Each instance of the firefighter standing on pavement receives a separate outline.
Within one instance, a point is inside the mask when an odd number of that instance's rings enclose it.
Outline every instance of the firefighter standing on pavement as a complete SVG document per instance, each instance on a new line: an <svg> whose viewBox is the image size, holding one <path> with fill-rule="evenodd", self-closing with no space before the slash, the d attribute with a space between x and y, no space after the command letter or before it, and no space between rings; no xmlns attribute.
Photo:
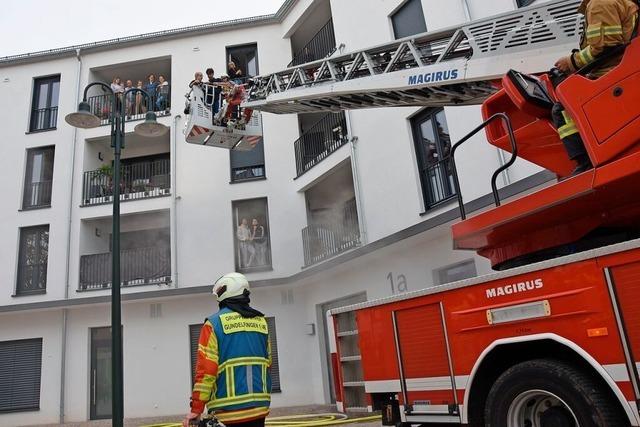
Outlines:
<svg viewBox="0 0 640 427"><path fill-rule="evenodd" d="M584 14L586 19L585 28L581 41L580 50L574 50L571 55L560 59L554 65L567 76L588 65L612 49L629 43L637 31L638 9L637 0L583 0L578 11ZM572 175L586 171L593 167L575 123L561 104L557 103L552 110L552 118L562 140L570 159L576 161L577 166ZM596 79L607 73L621 61L622 52L604 61L595 68L588 74L589 78Z"/></svg>
<svg viewBox="0 0 640 427"><path fill-rule="evenodd" d="M191 410L183 423L184 427L197 421L205 408L225 424L237 427L262 427L269 412L271 384L270 374L271 356L267 323L262 313L249 306L249 284L245 276L239 273L230 273L223 276L214 283L213 292L219 302L220 310L206 319L199 336L195 381L191 401Z"/></svg>

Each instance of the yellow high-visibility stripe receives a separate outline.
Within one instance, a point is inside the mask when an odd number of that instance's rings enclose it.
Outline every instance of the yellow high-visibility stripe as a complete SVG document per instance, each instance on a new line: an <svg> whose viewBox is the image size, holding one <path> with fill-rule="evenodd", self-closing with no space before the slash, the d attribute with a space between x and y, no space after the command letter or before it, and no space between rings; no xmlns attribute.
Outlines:
<svg viewBox="0 0 640 427"><path fill-rule="evenodd" d="M623 27L620 25L612 25L608 26L604 26L602 27L604 32L606 33L608 31L613 31L622 33Z"/></svg>
<svg viewBox="0 0 640 427"><path fill-rule="evenodd" d="M254 365L268 364L268 359L261 357L240 357L238 358L228 359L219 366L220 371L221 370L225 369L229 366Z"/></svg>
<svg viewBox="0 0 640 427"><path fill-rule="evenodd" d="M234 366L229 366L226 368L227 378L227 396L230 397L235 397L235 370Z"/></svg>
<svg viewBox="0 0 640 427"><path fill-rule="evenodd" d="M268 392L267 374L267 366L262 366L262 384L263 388L262 391L264 392Z"/></svg>
<svg viewBox="0 0 640 427"><path fill-rule="evenodd" d="M586 32L586 36L588 40L589 39L595 38L600 36L602 32L602 28L600 24L596 25L591 25L587 28Z"/></svg>
<svg viewBox="0 0 640 427"><path fill-rule="evenodd" d="M594 58L591 52L591 50L590 46L587 46L587 47L581 50L578 54L579 57L581 61L584 65L586 65L592 62L593 62Z"/></svg>
<svg viewBox="0 0 640 427"><path fill-rule="evenodd" d="M251 394L245 394L233 397L222 398L218 398L210 402L206 405L210 408L218 408L226 406L253 402L256 401L270 401L270 393L253 393Z"/></svg>
<svg viewBox="0 0 640 427"><path fill-rule="evenodd" d="M231 388L230 379L228 368L223 371L225 372L226 390L226 395L228 396L230 392Z"/></svg>
<svg viewBox="0 0 640 427"><path fill-rule="evenodd" d="M213 361L213 362L217 362L217 358L218 354L217 353L217 349L212 349L207 346L201 345L203 344L198 344L198 350L203 353L207 359Z"/></svg>
<svg viewBox="0 0 640 427"><path fill-rule="evenodd" d="M574 134L579 133L579 131L575 125L576 124L569 124L558 128L558 133L560 138L563 139Z"/></svg>
<svg viewBox="0 0 640 427"><path fill-rule="evenodd" d="M232 411L226 412L228 411L216 412L215 414L216 418L223 422L235 421L245 419L253 418L257 418L263 415L266 417L269 413L269 407L259 407L257 408L252 408L244 410Z"/></svg>
<svg viewBox="0 0 640 427"><path fill-rule="evenodd" d="M204 393L208 393L212 390L211 389L207 384L201 383L196 383L193 390L197 392Z"/></svg>

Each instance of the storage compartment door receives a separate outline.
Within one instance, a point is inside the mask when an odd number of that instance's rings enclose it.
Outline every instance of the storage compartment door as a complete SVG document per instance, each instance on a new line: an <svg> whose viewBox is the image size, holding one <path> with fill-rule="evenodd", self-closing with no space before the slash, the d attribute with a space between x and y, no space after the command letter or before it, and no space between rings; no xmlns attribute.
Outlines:
<svg viewBox="0 0 640 427"><path fill-rule="evenodd" d="M429 414L434 416L441 415L449 416L458 414L454 380L450 367L448 347L443 320L441 305L438 303L429 305L395 311L393 315L395 325L396 343L403 396L404 411L408 415Z"/></svg>

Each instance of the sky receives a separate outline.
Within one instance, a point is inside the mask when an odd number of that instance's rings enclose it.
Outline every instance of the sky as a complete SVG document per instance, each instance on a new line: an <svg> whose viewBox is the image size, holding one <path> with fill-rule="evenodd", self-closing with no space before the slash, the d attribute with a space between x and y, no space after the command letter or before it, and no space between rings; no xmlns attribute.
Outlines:
<svg viewBox="0 0 640 427"><path fill-rule="evenodd" d="M147 1L133 0L117 1L95 0L0 0L0 57L44 50L163 30L240 18L274 13L282 4L284 0L153 0Z"/></svg>

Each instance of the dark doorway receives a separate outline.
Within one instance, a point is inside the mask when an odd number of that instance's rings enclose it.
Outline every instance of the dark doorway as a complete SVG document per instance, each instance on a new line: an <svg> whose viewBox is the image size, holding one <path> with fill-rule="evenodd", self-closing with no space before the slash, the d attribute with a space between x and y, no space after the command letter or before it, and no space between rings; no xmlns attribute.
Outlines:
<svg viewBox="0 0 640 427"><path fill-rule="evenodd" d="M112 376L111 361L112 354L111 349L111 327L90 328L91 346L90 396L90 420L111 418L112 412L112 386L111 380Z"/></svg>
<svg viewBox="0 0 640 427"><path fill-rule="evenodd" d="M318 323L322 325L321 347L324 348L324 364L326 367L326 377L329 381L329 391L330 403L334 404L336 402L335 389L335 383L332 366L329 341L335 338L329 336L329 332L327 322L327 311L333 309L367 301L366 293L360 293L358 294L349 296L318 305L318 311L319 321Z"/></svg>

